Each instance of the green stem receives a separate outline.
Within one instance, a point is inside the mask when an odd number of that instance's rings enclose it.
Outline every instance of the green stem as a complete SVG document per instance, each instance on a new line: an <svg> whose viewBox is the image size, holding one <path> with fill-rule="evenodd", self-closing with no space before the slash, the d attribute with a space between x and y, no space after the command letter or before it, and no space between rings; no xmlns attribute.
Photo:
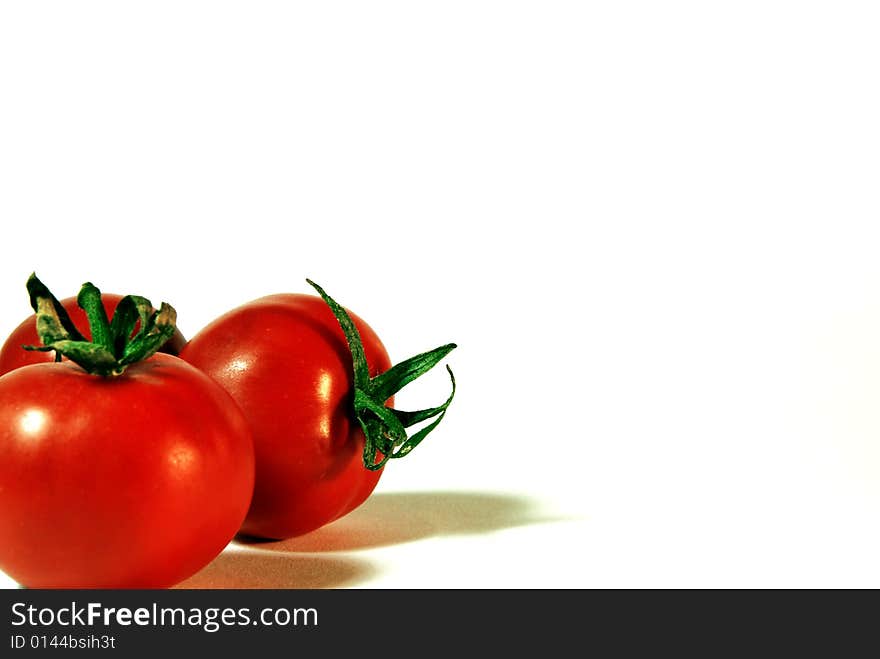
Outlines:
<svg viewBox="0 0 880 659"><path fill-rule="evenodd" d="M371 379L360 334L348 313L315 282L306 280L315 289L332 311L344 334L351 354L354 383L353 411L364 433L365 443L363 459L366 468L372 470L381 469L389 459L401 458L411 452L442 420L455 394L456 383L451 369L447 366L452 385L452 392L444 403L436 407L412 412L397 410L386 405L387 400L405 386L431 369L457 346L453 343L444 345L401 362ZM412 435L407 434L406 427L434 418L432 422Z"/></svg>
<svg viewBox="0 0 880 659"><path fill-rule="evenodd" d="M86 341L85 337L79 332L72 322L66 310L46 286L32 273L28 279L26 286L30 297L31 305L37 315L37 331L42 341L44 336L50 340L65 338L80 341Z"/></svg>
<svg viewBox="0 0 880 659"><path fill-rule="evenodd" d="M92 338L92 342L112 352L114 348L114 343L109 322L106 311L102 302L100 290L88 281L87 283L83 284L77 298L77 305L84 310L89 321Z"/></svg>
<svg viewBox="0 0 880 659"><path fill-rule="evenodd" d="M36 316L37 333L43 346L25 346L29 350L55 351L56 361L63 355L90 373L107 377L122 374L128 365L151 357L175 332L176 311L164 302L157 312L146 298L130 295L123 298L118 305L112 320L108 319L101 297L100 290L91 283L84 283L77 297L77 303L85 311L89 321L92 340L88 341L72 322L69 315L54 295L33 273L26 284ZM138 332L132 336L138 321L140 325Z"/></svg>

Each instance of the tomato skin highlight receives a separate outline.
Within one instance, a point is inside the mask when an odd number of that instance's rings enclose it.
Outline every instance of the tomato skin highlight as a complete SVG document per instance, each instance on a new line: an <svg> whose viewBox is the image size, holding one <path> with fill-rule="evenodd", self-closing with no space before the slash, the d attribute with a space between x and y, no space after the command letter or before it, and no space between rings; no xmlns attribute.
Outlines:
<svg viewBox="0 0 880 659"><path fill-rule="evenodd" d="M166 588L194 574L223 550L239 528L250 503L254 474L254 456L250 431L240 410L223 390L197 369L173 356L159 354L129 367L123 375L112 378L90 375L71 362L28 365L0 377L0 567L13 579L30 588Z"/></svg>
<svg viewBox="0 0 880 659"><path fill-rule="evenodd" d="M364 434L352 411L353 389L352 358L340 325L327 305L317 295L281 294L261 298L236 308L213 321L189 341L180 355L224 387L241 407L253 433L256 458L256 480L252 505L240 532L262 538L283 539L310 532L350 512L370 496L382 472L367 470L363 463ZM362 319L350 314L361 335L371 377L391 367L390 359L378 336Z"/></svg>
<svg viewBox="0 0 880 659"><path fill-rule="evenodd" d="M15 328L0 349L0 375L27 365L54 361L54 352L26 351L20 346L27 345L39 346L43 344L37 334L35 316L31 315ZM91 341L91 335L88 319L84 310L78 306L76 296L60 300L75 326ZM160 350L164 353L178 355L187 341L178 329ZM123 296L111 293L104 293L100 295L109 319L111 317Z"/></svg>

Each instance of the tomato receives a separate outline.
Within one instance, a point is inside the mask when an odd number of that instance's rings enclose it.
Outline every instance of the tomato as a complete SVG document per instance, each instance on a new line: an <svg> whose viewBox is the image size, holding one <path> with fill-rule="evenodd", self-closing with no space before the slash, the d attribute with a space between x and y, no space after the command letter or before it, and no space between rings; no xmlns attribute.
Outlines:
<svg viewBox="0 0 880 659"><path fill-rule="evenodd" d="M204 374L177 357L159 354L128 366L123 374L111 377L89 374L71 361L23 366L0 377L0 569L27 587L98 588L164 588L189 577L213 559L236 533L249 507L254 479L254 455L249 427L240 410L228 394Z"/></svg>
<svg viewBox="0 0 880 659"><path fill-rule="evenodd" d="M253 432L256 458L256 479L252 505L240 532L263 538L285 538L307 533L353 510L369 496L380 478L381 470L368 470L363 464L364 432L350 412L353 385L352 358L338 322L321 297L297 294L277 294L252 301L217 318L189 341L180 356L203 371L228 391L242 409ZM351 316L360 333L371 377L391 367L389 356L375 332L361 318Z"/></svg>
<svg viewBox="0 0 880 659"><path fill-rule="evenodd" d="M247 303L221 316L202 330L185 346L180 356L205 372L229 392L242 409L253 433L256 458L256 481L252 504L241 530L243 534L278 540L307 533L343 516L364 502L375 488L387 460L406 456L443 418L455 392L455 381L448 367L453 392L442 406L411 412L392 409L393 394L440 362L456 345L449 343L392 366L381 340L363 320L344 309L319 286L309 280L320 296L293 294L272 295ZM409 437L404 429L430 419L435 419Z"/></svg>
<svg viewBox="0 0 880 659"><path fill-rule="evenodd" d="M35 316L31 315L16 327L0 349L0 375L25 365L54 361L54 353L50 352L29 351L22 349L22 345L40 345L35 324ZM60 301L75 325L81 329L87 338L92 339L85 311L78 306L76 297L70 297ZM176 328L174 334L160 350L177 356L187 340ZM102 293L101 298L108 316L112 316L122 296L110 293Z"/></svg>

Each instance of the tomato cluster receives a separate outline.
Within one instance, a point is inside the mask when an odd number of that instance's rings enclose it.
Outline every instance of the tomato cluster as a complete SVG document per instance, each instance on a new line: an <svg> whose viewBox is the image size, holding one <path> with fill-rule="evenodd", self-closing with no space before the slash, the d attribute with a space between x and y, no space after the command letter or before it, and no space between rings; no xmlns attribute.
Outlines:
<svg viewBox="0 0 880 659"><path fill-rule="evenodd" d="M232 309L186 341L175 326L176 312L164 302L157 311L144 297L105 294L85 283L77 297L58 301L33 274L27 284L35 314L16 328L0 350L0 569L27 587L147 588L168 587L195 573L219 554L237 533L276 540L310 532L352 511L372 494L387 460L404 456L440 423L455 392L438 407L408 413L391 407L396 391L438 363L455 345L450 343L393 366L378 336L364 321L342 308L313 282L318 295L292 294L271 295ZM411 436L405 429L421 422L429 422Z"/></svg>

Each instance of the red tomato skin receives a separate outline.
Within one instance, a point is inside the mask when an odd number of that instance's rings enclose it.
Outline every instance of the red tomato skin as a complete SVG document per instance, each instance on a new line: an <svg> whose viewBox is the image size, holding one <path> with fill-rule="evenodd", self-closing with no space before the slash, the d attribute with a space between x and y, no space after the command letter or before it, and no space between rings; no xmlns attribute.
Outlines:
<svg viewBox="0 0 880 659"><path fill-rule="evenodd" d="M43 345L37 334L35 316L31 315L16 327L0 349L0 375L26 365L54 361L54 352L27 351L22 348L23 345ZM77 305L76 296L59 300L76 327L91 341L91 334L86 313ZM163 353L178 355L187 341L178 329L161 349ZM114 311L123 296L111 293L102 293L102 299L108 318L112 318Z"/></svg>
<svg viewBox="0 0 880 659"><path fill-rule="evenodd" d="M191 339L180 356L208 374L232 395L243 411L253 432L256 457L256 481L252 505L240 532L260 538L282 539L305 534L346 514L364 502L378 483L381 472L365 469L363 462L364 435L351 410L353 394L352 358L340 326L327 305L317 296L279 293L253 301L220 316ZM360 333L372 377L392 366L386 351L375 332L361 319L350 313Z"/></svg>
<svg viewBox="0 0 880 659"><path fill-rule="evenodd" d="M253 444L245 419L230 397L206 376L176 357L160 354L129 367L121 377L109 378L91 375L69 362L25 366L0 377L0 570L30 588L163 588L182 581L210 562L234 536L249 507L254 477Z"/></svg>

